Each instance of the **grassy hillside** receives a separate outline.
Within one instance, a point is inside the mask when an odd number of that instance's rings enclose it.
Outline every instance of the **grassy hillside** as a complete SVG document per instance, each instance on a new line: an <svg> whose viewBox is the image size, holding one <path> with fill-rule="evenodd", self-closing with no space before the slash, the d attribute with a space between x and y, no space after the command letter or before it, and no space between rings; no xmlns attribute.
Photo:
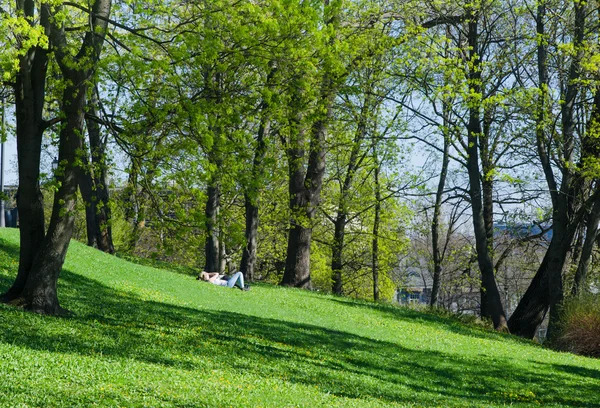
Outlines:
<svg viewBox="0 0 600 408"><path fill-rule="evenodd" d="M193 276L133 264L73 242L60 281L59 294L62 305L77 314L67 318L42 317L0 305L0 406L82 406L297 407L345 406L354 407L440 406L600 406L600 361L548 351L531 343L459 324L454 321L403 309L279 287L255 286L248 293L196 281ZM0 291L5 291L15 277L18 258L18 230L0 230Z"/></svg>

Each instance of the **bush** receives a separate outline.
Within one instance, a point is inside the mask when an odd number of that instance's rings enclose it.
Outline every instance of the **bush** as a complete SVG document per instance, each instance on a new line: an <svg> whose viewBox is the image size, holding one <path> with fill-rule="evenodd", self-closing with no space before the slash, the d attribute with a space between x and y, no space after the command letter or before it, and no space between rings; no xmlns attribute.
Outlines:
<svg viewBox="0 0 600 408"><path fill-rule="evenodd" d="M566 301L561 312L561 322L559 332L556 339L556 344L560 349L578 354L597 358L600 357L600 295L587 295L580 298L574 298Z"/></svg>

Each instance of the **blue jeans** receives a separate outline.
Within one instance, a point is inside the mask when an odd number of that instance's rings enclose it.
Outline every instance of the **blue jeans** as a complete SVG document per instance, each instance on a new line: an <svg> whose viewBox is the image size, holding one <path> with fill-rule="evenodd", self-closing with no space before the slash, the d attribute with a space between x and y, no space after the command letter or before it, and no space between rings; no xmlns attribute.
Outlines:
<svg viewBox="0 0 600 408"><path fill-rule="evenodd" d="M233 288L235 286L239 287L241 289L245 288L244 287L244 280L242 272L235 272L237 273L233 274L231 278L227 280L227 285L229 288Z"/></svg>

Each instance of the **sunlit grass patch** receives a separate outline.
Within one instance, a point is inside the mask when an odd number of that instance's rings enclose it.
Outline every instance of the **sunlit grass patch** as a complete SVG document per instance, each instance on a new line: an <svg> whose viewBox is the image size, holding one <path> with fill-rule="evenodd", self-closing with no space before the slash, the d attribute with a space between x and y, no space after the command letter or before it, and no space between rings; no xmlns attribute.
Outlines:
<svg viewBox="0 0 600 408"><path fill-rule="evenodd" d="M600 378L599 361L547 350L535 344L467 325L451 318L395 307L280 287L256 285L248 293L195 281L195 276L131 263L73 243L59 283L60 304L76 313L68 318L43 317L0 304L0 406L265 406L270 407L293 406L309 407L328 406L384 407L397 406L597 406ZM16 275L18 231L2 230L0 234L0 290L6 290Z"/></svg>

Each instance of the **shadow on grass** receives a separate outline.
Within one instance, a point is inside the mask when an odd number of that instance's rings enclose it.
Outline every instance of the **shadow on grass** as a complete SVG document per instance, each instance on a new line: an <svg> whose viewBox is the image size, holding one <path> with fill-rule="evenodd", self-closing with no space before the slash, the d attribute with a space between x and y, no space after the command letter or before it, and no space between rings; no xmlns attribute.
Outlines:
<svg viewBox="0 0 600 408"><path fill-rule="evenodd" d="M332 298L331 301L346 306L362 308L374 310L393 319L402 320L414 320L426 325L435 326L436 329L443 329L461 335L490 340L499 340L506 341L508 338L514 341L531 344L531 341L506 334L488 330L482 327L471 326L455 317L451 316L440 316L431 311L425 310L419 311L408 308L390 304L351 300L352 299L338 298Z"/></svg>
<svg viewBox="0 0 600 408"><path fill-rule="evenodd" d="M574 376L586 375L586 371L552 373L548 370L520 370L508 360L488 359L484 356L474 361L452 354L404 348L396 344L315 326L207 309L197 309L144 300L63 269L60 284L60 297L65 306L78 314L69 318L40 317L6 307L0 308L0 342L19 345L30 349L120 359L130 359L188 370L224 369L250 373L263 378L276 378L317 388L322 392L350 398L363 399L376 398L391 402L410 402L425 406L438 405L459 405L463 400L482 405L520 403L548 403L585 406L596 397L597 388L589 385L577 386L577 393L568 391ZM1 272L0 290L5 290L10 283ZM533 394L506 390L530 390L531 383L536 385ZM411 313L402 313L399 317L410 318Z"/></svg>

